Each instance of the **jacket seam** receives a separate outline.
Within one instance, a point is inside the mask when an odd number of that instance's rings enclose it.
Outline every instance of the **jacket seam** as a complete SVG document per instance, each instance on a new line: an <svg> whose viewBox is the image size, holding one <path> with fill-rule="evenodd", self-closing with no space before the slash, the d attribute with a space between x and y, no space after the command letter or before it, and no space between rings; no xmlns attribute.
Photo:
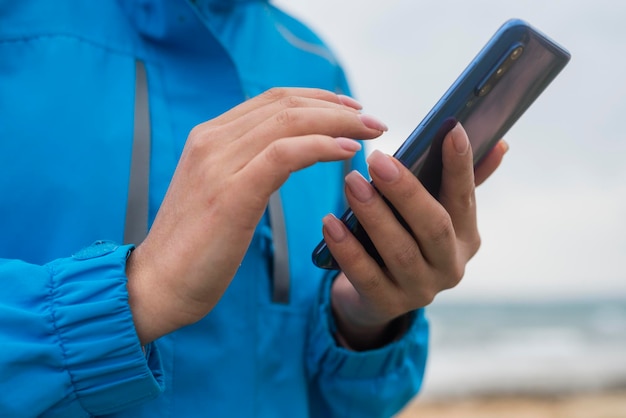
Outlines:
<svg viewBox="0 0 626 418"><path fill-rule="evenodd" d="M283 39L293 47L302 51L326 60L331 66L338 66L338 61L334 53L323 43L317 43L306 40L298 36L286 25L277 19L272 19L277 31ZM277 13L285 15L283 11L271 4L265 4L265 10L266 14ZM313 34L317 37L317 33Z"/></svg>
<svg viewBox="0 0 626 418"><path fill-rule="evenodd" d="M0 45L7 44L25 43L40 40L58 38L73 40L81 42L104 50L112 53L137 58L135 53L133 51L120 49L82 36L71 33L45 33L47 34L27 35L18 37L6 38L0 39ZM145 61L145 58L140 58Z"/></svg>

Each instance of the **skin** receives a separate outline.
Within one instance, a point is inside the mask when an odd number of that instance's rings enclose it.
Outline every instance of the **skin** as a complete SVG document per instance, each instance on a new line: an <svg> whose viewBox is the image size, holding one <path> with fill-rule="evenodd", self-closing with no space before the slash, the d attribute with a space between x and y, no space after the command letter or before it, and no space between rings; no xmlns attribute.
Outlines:
<svg viewBox="0 0 626 418"><path fill-rule="evenodd" d="M346 178L346 195L351 208L370 237L385 263L386 268L381 268L340 221L330 214L324 218L324 235L327 245L343 271L336 279L332 288L332 305L337 324L340 342L355 350L364 350L381 346L396 338L408 324L395 322L395 327L391 327L392 321L431 303L439 292L456 286L463 276L466 263L479 250L480 242L476 219L475 185L483 182L497 167L507 149L506 143L500 141L474 174L471 148L466 134L460 123L446 137L443 144L443 171L439 201L431 196L413 174L394 158L375 151L368 158L370 175L378 190L393 204L410 228L410 233L395 218L389 207L368 181L357 172L350 173Z"/></svg>
<svg viewBox="0 0 626 418"><path fill-rule="evenodd" d="M200 320L216 305L236 273L271 196L287 179L291 173L319 162L349 159L361 148L358 143L347 138L374 139L387 128L375 118L360 114L360 105L353 100L327 91L312 89L281 88L270 90L195 128L191 131L164 200L147 237L131 254L127 263L129 301L140 342L146 344L172 331ZM471 150L462 156L451 150L451 139L444 142L444 186L446 197L442 204L426 199L419 183L408 171L382 154L376 153L369 159L373 177L393 204L398 204L403 215L411 212L399 201L406 196L415 205L412 211L442 227L434 232L415 217L410 223L416 238L405 232L401 242L392 236L401 229L394 215L384 212L379 196L362 203L350 189L363 182L352 172L347 178L347 197L360 220L363 215L371 237L383 248L382 255L390 267L388 271L372 273L373 262L359 244L348 236L335 241L328 232L341 227L330 217L324 219L324 231L329 247L345 272L337 278L332 291L332 305L346 346L364 350L385 341L390 321L428 303L440 289L451 287L459 281L465 264L479 247L473 198L474 182L471 165ZM494 170L502 156L498 154L485 160L492 163L481 176L485 178ZM392 165L402 174L387 184L383 182ZM451 137L464 137L463 129L457 126ZM394 297L400 297L402 309L395 308Z"/></svg>

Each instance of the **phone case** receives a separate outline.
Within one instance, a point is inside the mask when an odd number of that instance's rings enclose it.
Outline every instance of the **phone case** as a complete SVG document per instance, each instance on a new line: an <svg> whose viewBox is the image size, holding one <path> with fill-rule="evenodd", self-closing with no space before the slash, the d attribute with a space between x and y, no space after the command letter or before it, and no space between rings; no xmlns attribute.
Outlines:
<svg viewBox="0 0 626 418"><path fill-rule="evenodd" d="M476 165L505 134L568 63L570 55L567 50L521 19L511 19L503 24L406 140L393 155L411 170L433 196L438 197L442 171L441 145L445 135L460 121L469 136ZM340 218L363 245L370 255L383 265L383 261L372 242L349 208ZM314 265L326 269L339 269L323 239L312 253ZM399 220L404 224L402 218L396 213Z"/></svg>

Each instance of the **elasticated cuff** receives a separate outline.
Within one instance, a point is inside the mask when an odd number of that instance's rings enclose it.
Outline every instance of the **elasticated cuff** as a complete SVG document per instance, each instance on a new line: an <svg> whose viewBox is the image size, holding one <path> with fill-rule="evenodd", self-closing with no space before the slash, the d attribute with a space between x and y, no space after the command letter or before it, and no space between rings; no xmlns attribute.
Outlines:
<svg viewBox="0 0 626 418"><path fill-rule="evenodd" d="M411 313L409 328L401 338L387 345L377 349L365 351L352 351L338 345L335 340L336 325L332 314L330 298L332 281L335 277L329 275L325 280L320 297L322 301L316 308L310 330L310 348L307 358L309 370L315 370L322 375L332 375L336 377L348 379L366 379L406 373L406 368L424 371L428 347L428 324L422 309Z"/></svg>
<svg viewBox="0 0 626 418"><path fill-rule="evenodd" d="M65 366L70 375L75 393L84 409L93 416L115 412L156 397L163 389L163 380L160 358L155 346L149 347L144 353L137 336L128 302L125 271L126 259L134 247L99 241L69 258L58 260L48 266L52 279L50 294L54 324L64 358Z"/></svg>

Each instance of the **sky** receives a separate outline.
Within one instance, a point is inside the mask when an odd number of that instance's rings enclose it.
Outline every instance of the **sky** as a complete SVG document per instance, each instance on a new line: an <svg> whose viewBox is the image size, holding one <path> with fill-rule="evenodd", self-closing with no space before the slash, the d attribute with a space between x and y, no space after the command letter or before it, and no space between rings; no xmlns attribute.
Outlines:
<svg viewBox="0 0 626 418"><path fill-rule="evenodd" d="M513 17L525 20L567 48L573 54L570 63L505 137L511 148L501 168L477 191L479 227L483 243L479 252L468 264L465 277L459 286L440 295L439 299L548 299L626 296L626 130L622 127L626 108L626 28L623 24L626 3L614 0L480 1L441 0L436 2L413 0L276 0L275 4L308 23L332 48L347 72L355 96L364 106L364 111L383 120L391 129L383 137L367 145L368 152L377 148L391 155L421 120L501 24Z"/></svg>

